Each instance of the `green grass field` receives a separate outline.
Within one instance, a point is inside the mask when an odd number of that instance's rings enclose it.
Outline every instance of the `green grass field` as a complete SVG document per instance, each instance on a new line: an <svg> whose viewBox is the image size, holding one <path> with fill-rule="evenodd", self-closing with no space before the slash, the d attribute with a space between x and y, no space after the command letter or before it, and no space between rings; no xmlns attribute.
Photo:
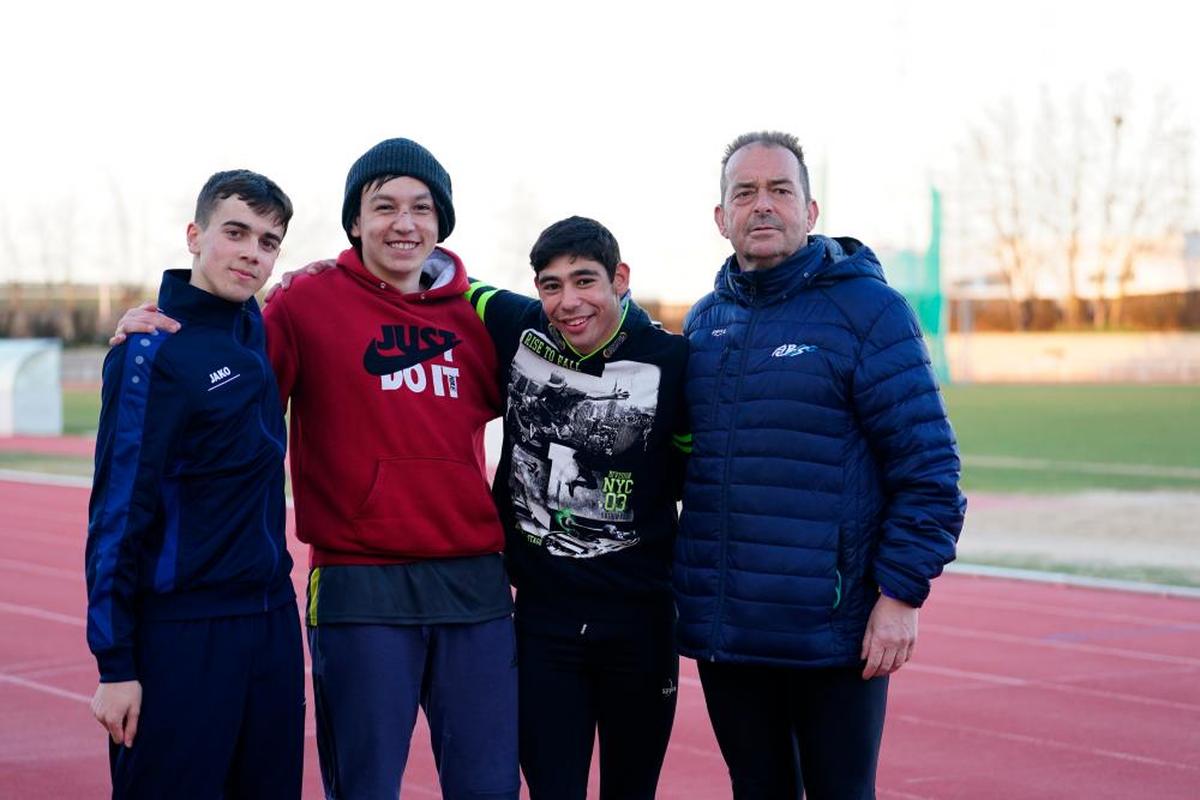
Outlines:
<svg viewBox="0 0 1200 800"><path fill-rule="evenodd" d="M81 389L63 389L63 419L64 433L70 435L91 435L96 431L100 404L100 393L99 388L85 390Z"/></svg>
<svg viewBox="0 0 1200 800"><path fill-rule="evenodd" d="M1070 385L979 385L949 386L944 393L964 459L964 486L968 491L1059 492L1095 488L1140 490L1159 488L1200 491L1200 386Z"/></svg>
<svg viewBox="0 0 1200 800"><path fill-rule="evenodd" d="M964 458L964 487L967 491L1055 493L1096 488L1138 490L1161 488L1200 491L1200 386L1066 385L975 385L948 386L944 393ZM95 431L99 400L98 391L73 390L64 392L64 425L66 433L85 434Z"/></svg>

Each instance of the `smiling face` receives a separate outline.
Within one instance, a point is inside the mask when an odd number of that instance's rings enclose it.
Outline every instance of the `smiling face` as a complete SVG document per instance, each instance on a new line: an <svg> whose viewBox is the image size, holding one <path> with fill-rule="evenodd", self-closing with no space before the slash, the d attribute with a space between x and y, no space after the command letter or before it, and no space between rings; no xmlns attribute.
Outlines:
<svg viewBox="0 0 1200 800"><path fill-rule="evenodd" d="M546 316L579 355L589 355L606 343L615 333L621 321L621 298L628 288L629 268L624 262L616 264L614 277L610 280L604 266L600 263L587 258L570 255L560 255L551 260L535 277L535 285Z"/></svg>
<svg viewBox="0 0 1200 800"><path fill-rule="evenodd" d="M715 221L722 235L731 241L742 269L746 272L773 268L804 246L818 215L817 203L806 197L801 179L799 163L795 155L785 148L771 145L751 144L736 151L729 159L725 167L726 187L722 203L714 209Z"/></svg>
<svg viewBox="0 0 1200 800"><path fill-rule="evenodd" d="M259 214L238 196L232 195L216 202L204 228L195 222L189 223L187 230L188 251L194 256L191 284L209 293L231 302L242 303L261 289L270 275L279 252L286 228L274 216Z"/></svg>
<svg viewBox="0 0 1200 800"><path fill-rule="evenodd" d="M372 275L402 291L418 291L422 265L432 252L438 240L438 219L433 197L426 184L414 178L405 176L394 178L378 185L368 183L362 190L360 214L351 227L351 235L360 239L364 266Z"/></svg>

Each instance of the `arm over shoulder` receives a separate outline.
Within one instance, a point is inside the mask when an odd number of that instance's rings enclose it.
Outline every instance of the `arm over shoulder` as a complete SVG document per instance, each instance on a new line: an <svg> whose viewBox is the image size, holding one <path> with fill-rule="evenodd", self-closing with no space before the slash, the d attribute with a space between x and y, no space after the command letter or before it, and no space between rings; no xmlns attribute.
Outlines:
<svg viewBox="0 0 1200 800"><path fill-rule="evenodd" d="M537 299L492 286L471 278L469 288L464 296L474 309L500 352L504 352L504 348L513 344L515 338L528 321L528 316L541 305Z"/></svg>
<svg viewBox="0 0 1200 800"><path fill-rule="evenodd" d="M287 293L281 291L263 310L263 319L265 334L267 355L276 378L282 410L286 412L288 402L299 378L299 349Z"/></svg>

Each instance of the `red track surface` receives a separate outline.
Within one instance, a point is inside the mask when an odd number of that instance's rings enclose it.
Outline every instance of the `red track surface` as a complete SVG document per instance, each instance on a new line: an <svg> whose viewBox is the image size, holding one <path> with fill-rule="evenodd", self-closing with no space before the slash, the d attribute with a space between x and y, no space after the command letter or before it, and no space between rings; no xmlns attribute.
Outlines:
<svg viewBox="0 0 1200 800"><path fill-rule="evenodd" d="M917 659L894 678L879 779L879 798L1200 798L1200 601L1033 583L949 575L937 581L932 600L923 613ZM90 798L108 796L105 737L86 705L95 686L95 666L85 646L82 556L86 522L87 490L0 482L0 798ZM661 784L660 797L699 800L730 797L725 770L711 734L693 664L685 661L675 729ZM424 728L420 728L405 779L403 798L440 797ZM306 766L305 797L321 797L311 719Z"/></svg>

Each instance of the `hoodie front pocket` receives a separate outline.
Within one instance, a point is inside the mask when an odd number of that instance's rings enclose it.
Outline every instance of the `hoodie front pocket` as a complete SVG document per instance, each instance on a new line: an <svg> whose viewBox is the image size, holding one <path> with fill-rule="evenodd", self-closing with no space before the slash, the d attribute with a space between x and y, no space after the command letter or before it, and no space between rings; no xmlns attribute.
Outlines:
<svg viewBox="0 0 1200 800"><path fill-rule="evenodd" d="M370 492L352 518L357 541L367 552L399 558L416 558L472 555L499 550L501 538L496 512L486 480L475 464L439 458L399 458L379 460Z"/></svg>

